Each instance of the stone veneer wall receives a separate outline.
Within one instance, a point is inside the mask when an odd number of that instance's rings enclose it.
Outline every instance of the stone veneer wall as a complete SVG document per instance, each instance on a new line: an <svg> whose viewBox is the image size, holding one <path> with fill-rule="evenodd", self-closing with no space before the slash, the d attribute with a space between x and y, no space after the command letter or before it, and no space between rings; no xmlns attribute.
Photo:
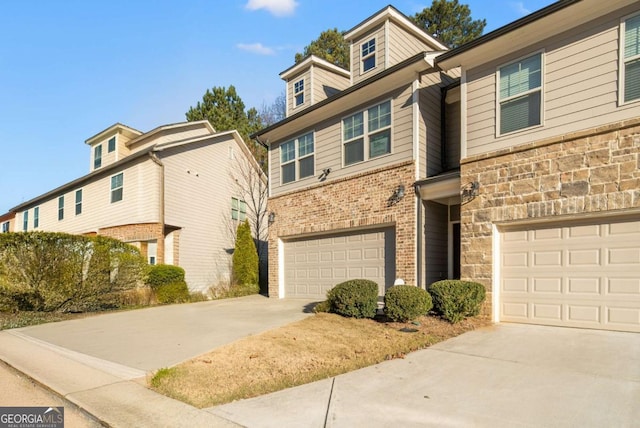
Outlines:
<svg viewBox="0 0 640 428"><path fill-rule="evenodd" d="M479 182L479 195L461 206L461 278L481 282L491 292L492 274L492 224L499 222L539 219L557 216L610 211L621 211L640 207L640 118L621 122L514 147L508 149L464 159L461 166L461 185L475 181Z"/></svg>
<svg viewBox="0 0 640 428"><path fill-rule="evenodd" d="M98 234L118 239L125 242L135 242L142 241L157 240L157 263L164 263L164 226L160 223L143 223L141 224L132 224L99 229ZM142 246L141 251L146 258L146 246Z"/></svg>
<svg viewBox="0 0 640 428"><path fill-rule="evenodd" d="M407 283L413 282L416 275L415 253L416 249L416 199L412 186L415 180L415 165L410 161L352 176L305 189L276 196L269 199L268 210L276 215L274 223L269 226L269 297L279 297L278 238L286 239L302 235L308 235L342 231L358 228L371 228L378 226L395 225L396 245L396 277L404 278ZM393 191L400 184L405 185L405 197L396 205L388 207L387 202Z"/></svg>

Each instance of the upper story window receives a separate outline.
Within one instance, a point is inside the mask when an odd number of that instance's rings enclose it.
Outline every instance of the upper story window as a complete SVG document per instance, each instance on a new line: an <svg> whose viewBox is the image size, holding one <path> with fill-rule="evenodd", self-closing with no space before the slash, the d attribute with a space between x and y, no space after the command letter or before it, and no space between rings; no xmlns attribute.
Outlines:
<svg viewBox="0 0 640 428"><path fill-rule="evenodd" d="M114 152L116 147L116 137L114 136L108 140L108 153Z"/></svg>
<svg viewBox="0 0 640 428"><path fill-rule="evenodd" d="M102 159L102 145L99 145L94 148L94 169L97 169L101 167Z"/></svg>
<svg viewBox="0 0 640 428"><path fill-rule="evenodd" d="M35 207L34 210L33 225L34 229L39 227L39 207Z"/></svg>
<svg viewBox="0 0 640 428"><path fill-rule="evenodd" d="M304 103L304 79L294 83L294 93L295 105L296 107Z"/></svg>
<svg viewBox="0 0 640 428"><path fill-rule="evenodd" d="M8 233L9 231L10 222L9 221L5 221L7 222L2 223L2 233Z"/></svg>
<svg viewBox="0 0 640 428"><path fill-rule="evenodd" d="M28 229L28 210L27 210L23 212L23 231L25 231L25 233Z"/></svg>
<svg viewBox="0 0 640 428"><path fill-rule="evenodd" d="M622 29L621 33L623 38L621 45L622 49L623 64L621 68L623 87L623 102L627 102L640 99L640 13L622 22Z"/></svg>
<svg viewBox="0 0 640 428"><path fill-rule="evenodd" d="M58 219L59 221L64 219L64 196L60 196L58 199Z"/></svg>
<svg viewBox="0 0 640 428"><path fill-rule="evenodd" d="M232 198L232 204L231 215L233 220L245 221L246 215L247 209L246 202L237 198Z"/></svg>
<svg viewBox="0 0 640 428"><path fill-rule="evenodd" d="M368 109L357 113L342 120L343 130L344 162L345 166L386 154L391 153L391 101L387 101Z"/></svg>
<svg viewBox="0 0 640 428"><path fill-rule="evenodd" d="M314 143L313 132L311 132L282 144L280 147L281 159L281 183L284 184L300 179L314 175Z"/></svg>
<svg viewBox="0 0 640 428"><path fill-rule="evenodd" d="M118 174L111 177L111 203L114 203L123 200L123 172Z"/></svg>
<svg viewBox="0 0 640 428"><path fill-rule="evenodd" d="M376 58L375 51L376 49L375 38L362 44L361 49L362 71L363 73L371 69L375 68L376 64Z"/></svg>
<svg viewBox="0 0 640 428"><path fill-rule="evenodd" d="M498 93L498 106L499 134L505 134L541 124L542 110L542 54L539 53L499 68L498 73L499 88Z"/></svg>
<svg viewBox="0 0 640 428"><path fill-rule="evenodd" d="M82 212L82 203L83 193L82 189L78 189L75 193L75 215L80 215Z"/></svg>

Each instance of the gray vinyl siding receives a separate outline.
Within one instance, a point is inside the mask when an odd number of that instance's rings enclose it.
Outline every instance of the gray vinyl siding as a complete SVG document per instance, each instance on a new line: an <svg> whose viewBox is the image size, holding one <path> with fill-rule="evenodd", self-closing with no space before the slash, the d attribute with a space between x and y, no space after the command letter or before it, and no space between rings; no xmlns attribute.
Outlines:
<svg viewBox="0 0 640 428"><path fill-rule="evenodd" d="M634 12L635 7L618 11L573 29L553 38L541 41L528 49L515 52L467 72L467 155L471 156L575 131L589 128L638 116L639 103L618 104L618 80L619 30L620 18ZM543 103L542 126L496 137L496 69L514 60L543 51Z"/></svg>
<svg viewBox="0 0 640 428"><path fill-rule="evenodd" d="M380 26L353 41L352 50L351 68L353 80L353 85L376 74L384 70L385 68L386 41L384 23L380 25ZM361 71L361 54L362 44L375 37L376 41L376 48L375 52L376 58L376 67L363 73Z"/></svg>
<svg viewBox="0 0 640 428"><path fill-rule="evenodd" d="M98 176L91 181L69 191L57 194L43 201L39 201L29 208L31 218L34 206L40 206L40 230L78 234L97 232L100 228L139 223L151 223L160 221L159 208L160 204L158 183L161 171L149 158L145 156L119 169L106 172ZM115 203L111 203L111 176L123 172L123 200ZM83 188L82 214L75 216L75 191ZM64 196L64 220L58 220L58 200L60 196ZM19 212L16 217L22 226L22 212ZM33 225L30 217L29 231Z"/></svg>
<svg viewBox="0 0 640 428"><path fill-rule="evenodd" d="M271 145L270 150L272 151L270 169L272 197L285 192L301 189L318 183L317 175L325 168L332 168L328 180L334 180L396 163L413 159L413 110L412 103L406 101L412 98L412 85L408 85L398 89L359 107L339 114L318 124L315 128L303 130ZM356 164L343 167L342 162L342 119L350 115L378 104L388 99L392 99L392 124L391 153ZM280 153L280 144L307 133L314 130L315 166L316 175L282 185L281 182Z"/></svg>
<svg viewBox="0 0 640 428"><path fill-rule="evenodd" d="M233 232L238 224L231 220L231 198L236 196L231 179L231 172L234 167L234 160L230 160L229 149L233 146L235 159L242 159L241 150L231 136L223 136L162 151L160 155L165 169L165 224L181 228L179 242L179 265L185 269L187 282L191 290L205 291L213 285L229 280L231 255L224 250L234 248Z"/></svg>
<svg viewBox="0 0 640 428"><path fill-rule="evenodd" d="M288 115L291 115L311 105L311 69L309 68L294 77L290 78L287 82L287 107ZM295 83L301 80L304 80L304 101L300 106L295 106Z"/></svg>
<svg viewBox="0 0 640 428"><path fill-rule="evenodd" d="M420 109L422 120L426 126L425 134L421 134L420 146L423 151L422 156L426 155L426 159L421 157L421 163L426 162L426 176L432 176L442 172L441 159L441 76L439 72L425 73L421 78L420 103ZM423 139L426 138L426 143Z"/></svg>
<svg viewBox="0 0 640 428"><path fill-rule="evenodd" d="M389 62L386 67L390 67L401 62L406 59L411 57L421 52L429 51L433 50L427 44L416 38L416 36L410 34L404 29L391 21L389 25L389 46L393 47L389 52Z"/></svg>
<svg viewBox="0 0 640 428"><path fill-rule="evenodd" d="M312 87L313 95L312 103L315 104L347 88L350 83L350 79L325 69L319 67L315 67L312 69L313 77Z"/></svg>
<svg viewBox="0 0 640 428"><path fill-rule="evenodd" d="M447 170L459 168L460 164L461 150L460 115L461 109L459 100L457 102L446 104L445 111L446 124L445 122L446 143L445 154L446 158L445 165Z"/></svg>
<svg viewBox="0 0 640 428"><path fill-rule="evenodd" d="M425 257L427 266L426 269L426 285L429 285L439 280L447 278L448 274L448 206L430 201L424 202L425 212Z"/></svg>

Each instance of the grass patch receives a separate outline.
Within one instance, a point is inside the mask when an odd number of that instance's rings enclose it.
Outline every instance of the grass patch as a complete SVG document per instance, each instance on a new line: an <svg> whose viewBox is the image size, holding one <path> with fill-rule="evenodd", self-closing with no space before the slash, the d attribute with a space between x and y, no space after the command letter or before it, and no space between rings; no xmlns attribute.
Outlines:
<svg viewBox="0 0 640 428"><path fill-rule="evenodd" d="M69 313L47 312L39 312L22 311L13 313L5 312L0 312L0 330L17 328L46 323L82 318L99 313Z"/></svg>
<svg viewBox="0 0 640 428"><path fill-rule="evenodd" d="M468 319L454 325L435 317L422 317L412 323L396 323L377 320L345 318L334 314L319 313L301 321L232 343L170 369L161 369L150 381L150 387L158 392L200 408L212 406L264 394L334 376L394 358L403 358L405 354L431 345L490 323L487 316Z"/></svg>

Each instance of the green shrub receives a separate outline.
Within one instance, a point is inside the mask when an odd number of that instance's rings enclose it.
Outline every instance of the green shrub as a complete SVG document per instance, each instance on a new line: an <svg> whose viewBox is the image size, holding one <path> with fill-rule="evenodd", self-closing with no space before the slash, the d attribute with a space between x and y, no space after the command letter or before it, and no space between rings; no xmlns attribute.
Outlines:
<svg viewBox="0 0 640 428"><path fill-rule="evenodd" d="M378 286L375 282L364 279L354 279L338 284L327 293L327 299L332 312L348 317L363 318L371 318L375 317L377 310Z"/></svg>
<svg viewBox="0 0 640 428"><path fill-rule="evenodd" d="M184 269L178 266L162 264L148 266L145 283L152 288L156 288L162 285L169 284L182 281L183 283L185 280L185 273Z"/></svg>
<svg viewBox="0 0 640 428"><path fill-rule="evenodd" d="M156 287L154 289L158 302L164 304L189 302L190 296L186 282L182 281L174 281L176 282L166 283Z"/></svg>
<svg viewBox="0 0 640 428"><path fill-rule="evenodd" d="M259 294L260 290L260 286L256 282L251 284L234 284L224 293L224 297L226 298L241 297L249 295Z"/></svg>
<svg viewBox="0 0 640 428"><path fill-rule="evenodd" d="M259 284L259 261L255 243L251 234L251 229L247 219L238 225L236 239L235 247L232 259L233 282L237 284L248 285Z"/></svg>
<svg viewBox="0 0 640 428"><path fill-rule="evenodd" d="M480 313L485 296L485 289L483 285L475 282L456 280L442 280L432 284L426 289L432 296L435 311L452 323L456 323L470 316L475 316Z"/></svg>
<svg viewBox="0 0 640 428"><path fill-rule="evenodd" d="M420 316L426 315L433 307L432 299L429 293L423 289L409 285L399 285L389 288L386 292L384 300L385 304L384 311L387 316L394 321L405 322L413 320Z"/></svg>
<svg viewBox="0 0 640 428"><path fill-rule="evenodd" d="M328 300L326 300L316 304L313 309L314 313L325 313L330 312L331 308L330 304Z"/></svg>
<svg viewBox="0 0 640 428"><path fill-rule="evenodd" d="M67 312L100 309L104 303L105 296L124 290L135 288L141 279L145 262L138 249L114 239L101 236L79 236L62 233L40 232L0 233L0 282L2 289L3 301L11 300L15 308L22 310Z"/></svg>

